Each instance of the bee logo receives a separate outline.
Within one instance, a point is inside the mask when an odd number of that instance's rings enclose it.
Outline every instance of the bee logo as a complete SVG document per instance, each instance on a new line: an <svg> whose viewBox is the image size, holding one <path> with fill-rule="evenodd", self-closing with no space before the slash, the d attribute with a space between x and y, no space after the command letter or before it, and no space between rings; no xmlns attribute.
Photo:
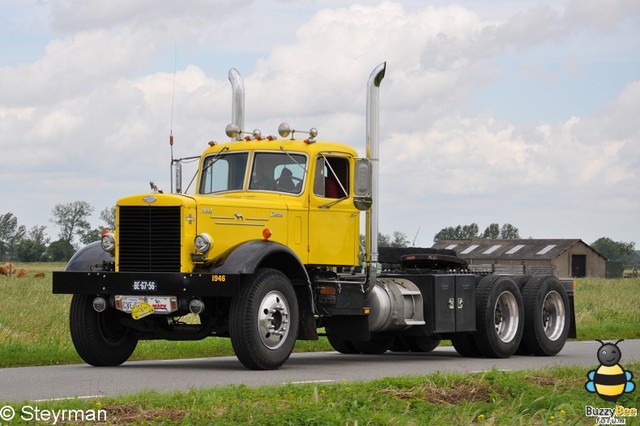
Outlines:
<svg viewBox="0 0 640 426"><path fill-rule="evenodd" d="M588 380L585 384L585 389L591 393L595 393L603 400L616 403L619 397L624 393L631 393L635 388L635 383L632 381L633 375L630 371L626 371L619 363L623 354L617 344L624 340L619 340L615 343L605 343L600 340L597 340L602 346L598 349L597 356L600 366L595 370L589 371L587 375Z"/></svg>

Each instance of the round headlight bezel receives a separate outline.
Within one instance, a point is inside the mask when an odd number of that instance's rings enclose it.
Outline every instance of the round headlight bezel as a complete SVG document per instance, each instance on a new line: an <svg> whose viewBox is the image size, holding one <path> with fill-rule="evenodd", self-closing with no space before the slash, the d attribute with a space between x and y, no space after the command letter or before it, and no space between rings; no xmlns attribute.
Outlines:
<svg viewBox="0 0 640 426"><path fill-rule="evenodd" d="M102 235L100 242L100 244L103 250L108 253L112 253L115 251L116 243L115 236L112 232L107 232Z"/></svg>
<svg viewBox="0 0 640 426"><path fill-rule="evenodd" d="M200 233L195 237L194 242L195 249L200 253L207 253L210 249L212 245L212 240L210 236L206 233Z"/></svg>

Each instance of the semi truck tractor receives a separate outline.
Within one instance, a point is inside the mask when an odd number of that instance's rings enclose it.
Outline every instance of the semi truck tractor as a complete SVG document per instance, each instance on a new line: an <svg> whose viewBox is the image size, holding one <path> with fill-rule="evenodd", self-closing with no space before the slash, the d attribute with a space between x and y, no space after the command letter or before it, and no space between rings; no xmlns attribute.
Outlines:
<svg viewBox="0 0 640 426"><path fill-rule="evenodd" d="M238 360L250 370L278 369L290 356L297 340L315 340L324 334L334 349L343 354L381 354L387 351L431 352L442 340L449 340L461 356L506 358L514 354L548 356L559 353L568 338L576 335L572 282L564 282L552 275L506 275L474 273L454 251L415 247L398 249L378 248L379 186L379 125L379 90L387 69L384 62L373 69L367 82L366 155L362 158L350 145L319 139L317 130L301 131L283 122L276 137L245 131L244 82L236 69L228 71L232 89L232 122L226 127L227 143L209 142L200 156L187 158L198 163L193 189L183 191L182 166L186 159L172 159L172 190L167 194L152 186L151 192L123 197L117 201L115 229L103 231L101 239L78 250L63 271L53 273L53 293L72 295L69 321L71 338L79 356L93 366L115 366L127 361L140 339L197 340L208 338L229 338ZM365 217L365 245L360 248L361 216Z"/></svg>

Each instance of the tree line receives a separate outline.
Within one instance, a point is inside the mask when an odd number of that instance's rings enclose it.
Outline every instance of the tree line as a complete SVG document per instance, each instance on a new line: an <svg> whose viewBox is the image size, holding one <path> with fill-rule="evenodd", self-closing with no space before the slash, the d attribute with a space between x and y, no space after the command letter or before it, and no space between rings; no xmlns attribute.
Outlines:
<svg viewBox="0 0 640 426"><path fill-rule="evenodd" d="M520 237L518 228L508 223L501 225L497 223L493 223L487 226L481 234L480 229L477 223L472 223L468 225L459 225L455 227L446 227L442 229L434 236L433 241L437 242L441 240L462 239L519 239Z"/></svg>
<svg viewBox="0 0 640 426"><path fill-rule="evenodd" d="M102 229L115 229L115 207L106 207L98 214L103 226L92 227L88 220L94 210L93 206L83 200L56 204L52 210L50 222L58 228L58 239L53 242L46 232L46 226L37 225L27 230L24 225L19 225L17 217L11 212L0 214L0 261L40 262L69 260L79 247L99 239ZM481 234L477 222L466 225L449 226L442 229L434 236L433 241L456 239L520 239L518 228L508 223L503 224L493 223L487 226ZM628 266L640 265L640 252L636 251L634 242L615 241L606 237L602 237L589 245L609 260L619 261ZM379 233L379 247L409 247L411 243L406 234L400 231L394 231L391 235ZM364 247L364 235L360 235L361 247Z"/></svg>
<svg viewBox="0 0 640 426"><path fill-rule="evenodd" d="M115 229L115 207L107 207L102 210L99 217L105 224L101 227L92 227L88 221L95 208L85 201L76 201L66 203L59 203L55 205L51 212L50 222L58 228L58 239L52 241L46 231L47 226L37 225L28 229L23 225L19 225L17 217L11 212L0 214L0 261L40 262L53 261L68 261L79 247L99 239L101 230L105 228Z"/></svg>

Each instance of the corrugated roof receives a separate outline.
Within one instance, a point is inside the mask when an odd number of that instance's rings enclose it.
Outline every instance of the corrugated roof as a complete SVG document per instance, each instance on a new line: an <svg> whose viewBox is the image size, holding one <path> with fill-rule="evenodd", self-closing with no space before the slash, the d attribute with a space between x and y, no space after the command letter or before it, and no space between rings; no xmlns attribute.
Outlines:
<svg viewBox="0 0 640 426"><path fill-rule="evenodd" d="M599 256L605 258L596 251L592 249L580 239L511 239L507 240L489 239L475 239L471 240L441 240L431 247L440 249L445 248L454 250L460 257L467 259L488 259L495 260L520 259L524 260L531 259L552 259L574 246L581 243L593 250Z"/></svg>

